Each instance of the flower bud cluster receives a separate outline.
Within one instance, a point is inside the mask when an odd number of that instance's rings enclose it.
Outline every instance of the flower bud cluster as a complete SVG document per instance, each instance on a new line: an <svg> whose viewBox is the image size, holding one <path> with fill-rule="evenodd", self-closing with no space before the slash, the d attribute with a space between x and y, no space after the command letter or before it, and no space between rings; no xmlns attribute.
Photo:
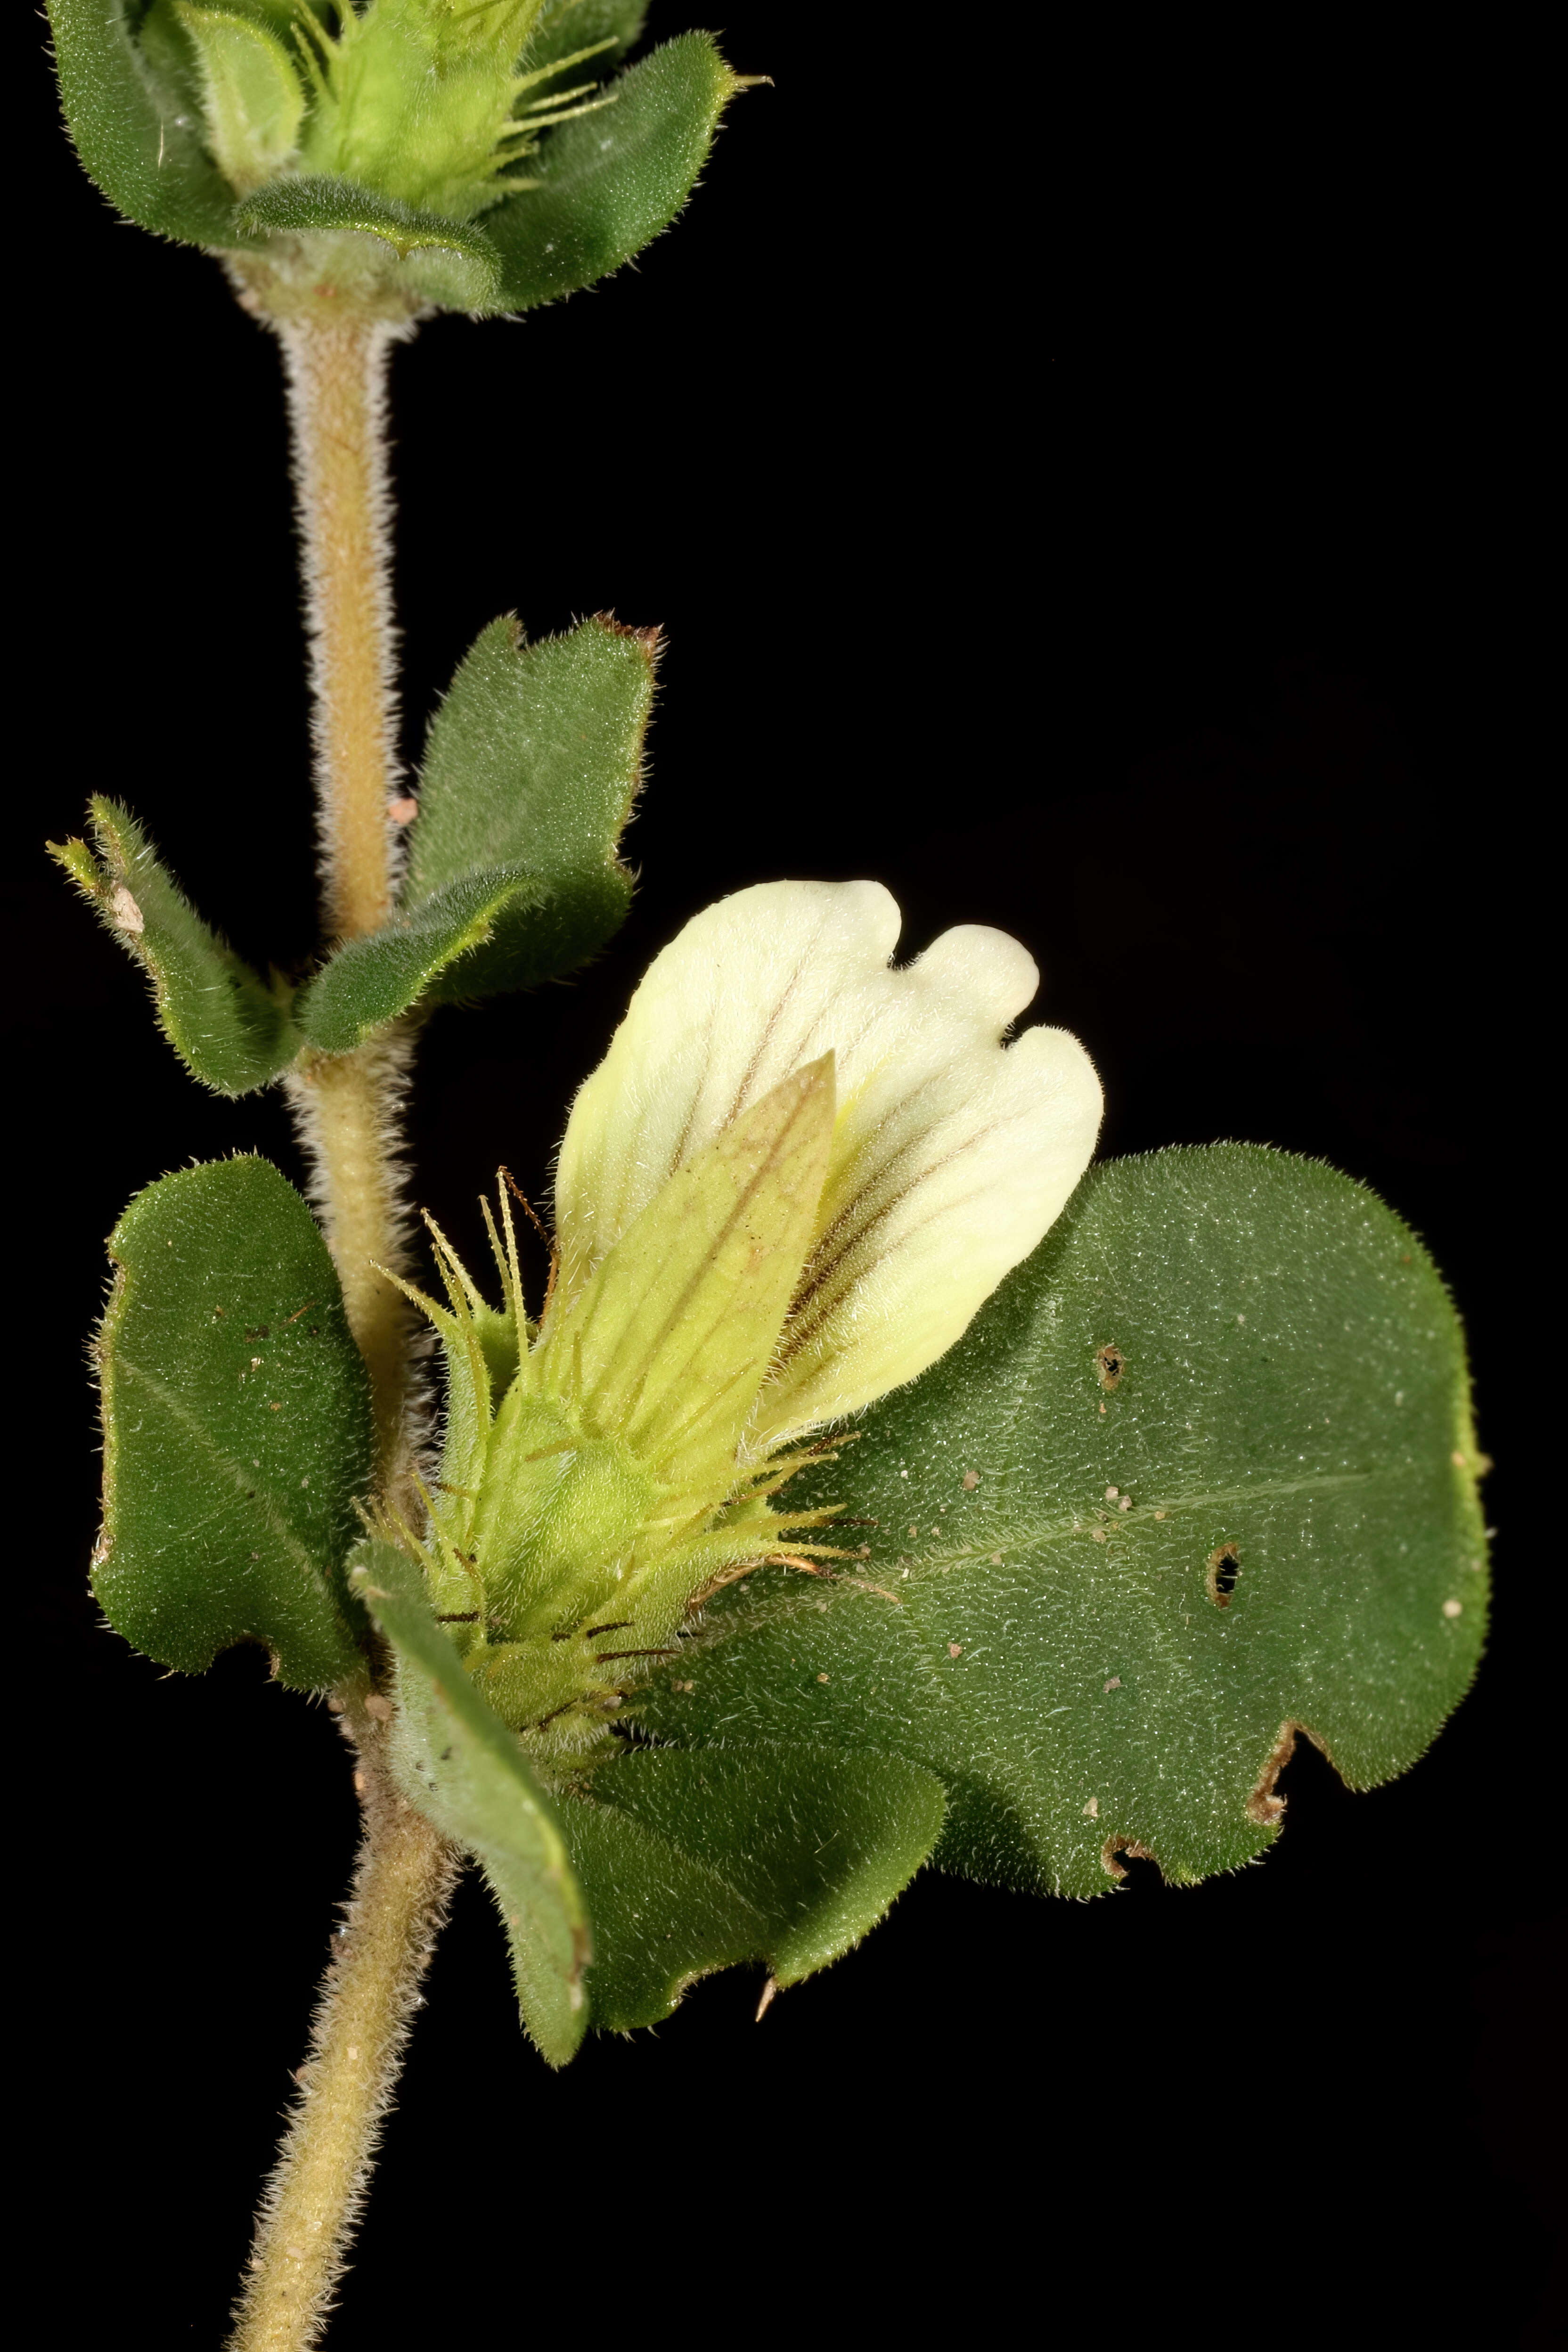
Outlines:
<svg viewBox="0 0 1568 2352"><path fill-rule="evenodd" d="M329 8L309 0L226 0L218 7L193 0L156 0L142 28L142 46L171 79L196 86L212 157L240 196L285 173L342 178L418 211L468 221L512 192L533 185L523 168L542 130L608 101L583 68L619 44L614 37L569 47L554 39L542 61L529 63L530 45L564 13L554 0L372 0Z"/></svg>

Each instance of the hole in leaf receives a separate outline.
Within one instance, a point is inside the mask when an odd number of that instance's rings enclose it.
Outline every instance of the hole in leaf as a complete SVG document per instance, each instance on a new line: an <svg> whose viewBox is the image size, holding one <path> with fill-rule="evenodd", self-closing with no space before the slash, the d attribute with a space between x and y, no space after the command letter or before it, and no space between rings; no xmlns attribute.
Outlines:
<svg viewBox="0 0 1568 2352"><path fill-rule="evenodd" d="M1220 1609L1228 1609L1240 1571L1239 1547L1234 1542L1229 1542L1217 1548L1207 1561L1206 1586L1208 1597Z"/></svg>
<svg viewBox="0 0 1568 2352"><path fill-rule="evenodd" d="M1100 1383L1105 1391L1114 1391L1118 1386L1124 1369L1125 1360L1120 1349L1110 1342L1097 1350L1096 1359Z"/></svg>
<svg viewBox="0 0 1568 2352"><path fill-rule="evenodd" d="M1114 1832L1104 1841L1101 1851L1101 1865L1108 1874L1117 1881L1125 1880L1129 1874L1125 1864L1140 1862L1156 1866L1145 1875L1153 1878L1159 1876L1157 1858L1152 1851L1131 1836Z"/></svg>

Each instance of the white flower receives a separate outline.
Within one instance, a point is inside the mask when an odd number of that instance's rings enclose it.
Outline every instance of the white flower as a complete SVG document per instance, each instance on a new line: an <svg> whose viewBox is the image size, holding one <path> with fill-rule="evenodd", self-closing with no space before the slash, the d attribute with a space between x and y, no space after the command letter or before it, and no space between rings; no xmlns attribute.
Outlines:
<svg viewBox="0 0 1568 2352"><path fill-rule="evenodd" d="M805 1458L789 1441L847 1417L922 1371L952 1346L1003 1277L1037 1245L1089 1162L1101 1093L1084 1050L1064 1032L1038 1027L1003 1042L1038 985L1034 962L1012 939L977 926L952 929L907 969L891 969L899 910L879 885L781 883L743 891L699 915L651 965L605 1057L574 1102L557 1173L559 1267L531 1346L509 1207L494 1240L505 1305L491 1310L438 1234L436 1247L450 1306L422 1301L442 1334L448 1363L447 1444L426 1543L404 1529L479 1685L508 1723L563 1750L592 1744L621 1703L627 1661L664 1655L684 1621L722 1587L769 1564L827 1574L841 1504L784 1496Z"/></svg>
<svg viewBox="0 0 1568 2352"><path fill-rule="evenodd" d="M568 1311L610 1251L676 1175L775 1087L832 1054L837 1098L832 1143L813 1239L746 1441L752 1458L807 1429L839 1420L923 1370L954 1343L1004 1276L1038 1244L1089 1164L1101 1113L1101 1088L1083 1047L1063 1030L1032 1027L1007 1045L1004 1034L1037 994L1038 971L1025 949L999 930L971 925L949 930L908 967L891 969L901 918L881 885L781 882L743 890L697 915L649 968L606 1056L576 1097L561 1154L555 1194L562 1270L555 1312Z"/></svg>

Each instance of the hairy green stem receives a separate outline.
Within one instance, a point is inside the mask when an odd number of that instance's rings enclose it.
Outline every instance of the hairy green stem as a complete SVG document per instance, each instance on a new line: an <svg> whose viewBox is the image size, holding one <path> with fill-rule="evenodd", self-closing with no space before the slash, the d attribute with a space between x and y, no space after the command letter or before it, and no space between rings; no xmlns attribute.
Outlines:
<svg viewBox="0 0 1568 2352"><path fill-rule="evenodd" d="M343 1707L344 1727L358 1752L355 1780L365 1823L353 1882L319 1999L307 2060L295 2077L300 2095L260 2211L256 2242L237 2313L234 2352L297 2352L319 2340L363 2206L383 2123L401 2064L421 1979L446 1911L459 1857L397 1790L384 1769L385 1725L361 1704Z"/></svg>
<svg viewBox="0 0 1568 2352"><path fill-rule="evenodd" d="M237 2316L235 2352L303 2352L319 2340L359 2213L427 1959L458 1867L455 1853L395 1790L385 1766L389 1704L363 1685L332 1701L359 1760L353 1776L364 1822L352 1895L317 2005L310 2054L295 2078L300 2093L262 2207ZM339 940L374 930L392 911L397 867L389 500L384 441L384 370L396 327L385 320L324 315L276 320L287 362L313 671L317 789L326 931ZM402 1271L407 1255L398 1119L414 1034L407 1024L349 1055L312 1057L289 1077L289 1096L312 1171L314 1197L342 1281L348 1318L371 1375L380 1492L406 1510L412 1502L414 1394L409 1329L402 1299L376 1267Z"/></svg>

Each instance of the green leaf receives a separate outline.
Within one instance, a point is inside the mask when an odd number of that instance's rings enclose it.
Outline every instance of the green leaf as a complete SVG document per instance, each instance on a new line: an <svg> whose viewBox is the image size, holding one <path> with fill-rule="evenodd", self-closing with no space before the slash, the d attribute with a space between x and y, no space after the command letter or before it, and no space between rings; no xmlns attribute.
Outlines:
<svg viewBox="0 0 1568 2352"><path fill-rule="evenodd" d="M544 903L545 886L515 866L469 872L376 931L352 941L341 949L299 999L295 1015L305 1036L325 1053L350 1052L376 1029L418 1002L439 974L451 971L454 992L461 992L466 960L492 939L504 911L522 915Z"/></svg>
<svg viewBox="0 0 1568 2352"><path fill-rule="evenodd" d="M93 850L79 840L48 847L150 979L159 1026L195 1076L223 1095L238 1096L268 1083L294 1057L300 1043L281 983L270 989L191 908L137 823L123 808L101 797L89 803Z"/></svg>
<svg viewBox="0 0 1568 2352"><path fill-rule="evenodd" d="M632 880L616 856L639 778L643 740L651 704L656 651L654 633L627 630L599 615L563 636L527 646L510 614L487 626L463 662L432 725L421 779L420 814L412 832L405 899L416 919L420 903L477 871L524 866L549 895L534 906L515 905L497 917L490 943L440 977L429 992L437 999L475 996L519 988L567 972L597 950L620 925L629 903Z"/></svg>
<svg viewBox="0 0 1568 2352"><path fill-rule="evenodd" d="M109 1243L116 1280L98 1345L105 1437L104 1527L94 1561L93 1590L114 1627L153 1659L185 1672L202 1672L230 1643L254 1638L275 1651L277 1678L294 1688L327 1687L360 1667L359 1612L348 1599L341 1570L357 1528L353 1506L371 1483L372 1428L368 1379L346 1323L336 1272L307 1204L273 1166L258 1158L241 1158L179 1171L145 1189L128 1207Z"/></svg>
<svg viewBox="0 0 1568 2352"><path fill-rule="evenodd" d="M233 193L205 150L198 130L199 117L131 37L123 0L48 0L64 113L73 141L88 174L121 213L147 229L178 241L232 249L256 242L235 221Z"/></svg>
<svg viewBox="0 0 1568 2352"><path fill-rule="evenodd" d="M500 257L482 228L416 209L395 198L374 194L344 178L286 174L245 198L234 216L255 235L350 234L376 239L388 247L419 284L428 283L430 299L453 308L481 310L508 307L496 299L500 275Z"/></svg>
<svg viewBox="0 0 1568 2352"><path fill-rule="evenodd" d="M1369 1192L1324 1167L1251 1146L1163 1152L1091 1171L1058 1224L939 1366L868 1415L861 1436L805 1499L844 1501L868 1538L863 1573L831 1589L769 1571L721 1596L679 1663L637 1706L645 1724L681 1744L763 1739L884 1748L920 1762L946 1780L952 1806L938 1859L948 1867L1026 1888L1086 1896L1121 1874L1117 1851L1148 1853L1173 1882L1238 1865L1273 1841L1283 1809L1273 1784L1298 1729L1317 1741L1352 1787L1375 1785L1415 1761L1468 1686L1482 1646L1486 1557L1461 1331L1441 1281L1415 1236Z"/></svg>
<svg viewBox="0 0 1568 2352"><path fill-rule="evenodd" d="M286 167L294 155L306 105L306 94L288 47L272 31L237 14L194 5L191 0L173 0L173 9L200 57L205 111L213 152L228 184L238 191L261 184Z"/></svg>
<svg viewBox="0 0 1568 2352"><path fill-rule="evenodd" d="M353 1584L398 1654L401 1707L394 1741L397 1774L406 1794L437 1826L479 1858L502 1913L523 2023L543 2056L556 2067L569 2062L582 2039L588 2013L581 1979L592 1950L587 1913L554 1808L510 1734L474 1685L456 1649L433 1618L414 1571L392 1546L377 1540L360 1548L352 1572Z"/></svg>
<svg viewBox="0 0 1568 2352"><path fill-rule="evenodd" d="M501 277L493 306L523 310L585 287L623 265L668 226L686 203L708 153L722 110L739 85L709 34L691 32L664 45L612 83L616 103L550 131L526 168L542 184L515 195L485 217L485 232L501 257Z"/></svg>
<svg viewBox="0 0 1568 2352"><path fill-rule="evenodd" d="M896 1757L795 1748L741 1748L685 1754L670 1749L636 1749L586 1775L587 1798L561 1805L560 1820L595 1920L595 1958L587 1977L594 2024L615 2032L654 2023L668 2015L696 1978L747 1960L766 1962L776 1984L786 1987L837 1958L873 1927L931 1852L941 1830L945 1801L940 1780Z"/></svg>

